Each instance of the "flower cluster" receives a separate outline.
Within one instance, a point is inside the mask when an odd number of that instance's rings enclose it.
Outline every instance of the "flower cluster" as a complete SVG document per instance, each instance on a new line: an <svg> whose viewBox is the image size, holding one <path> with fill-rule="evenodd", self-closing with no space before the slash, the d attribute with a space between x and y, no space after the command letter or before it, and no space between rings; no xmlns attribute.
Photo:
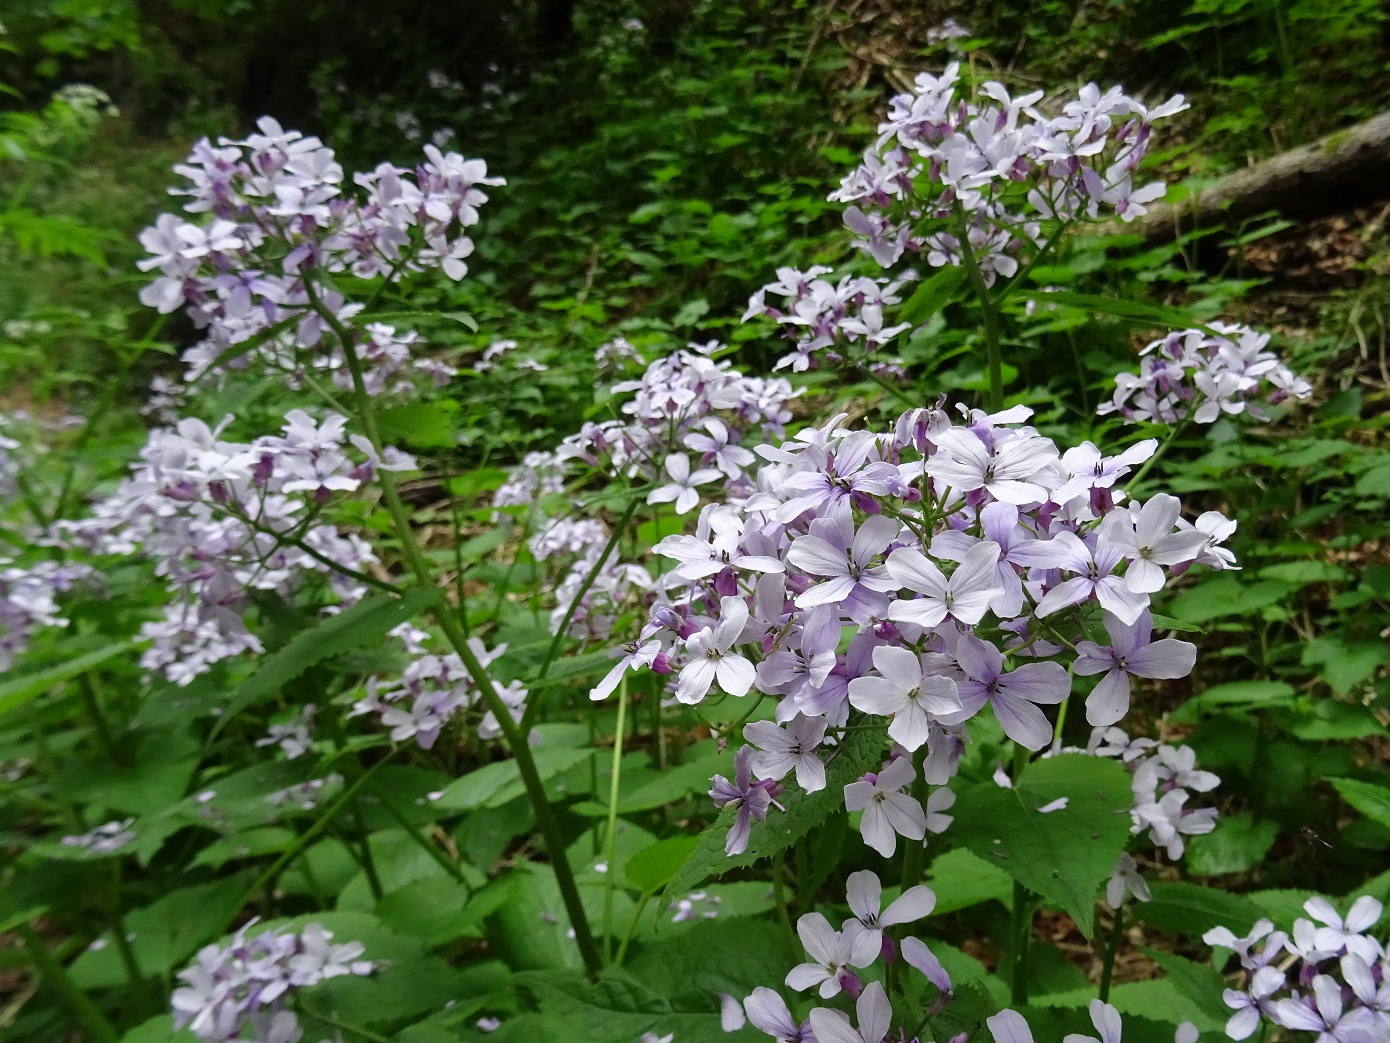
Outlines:
<svg viewBox="0 0 1390 1043"><path fill-rule="evenodd" d="M350 337L370 394L409 389L420 374L442 385L455 372L452 367L417 355L418 335L381 323L363 323L363 304L347 300L323 281L322 273L395 281L407 273L438 267L451 279L462 278L474 244L465 231L479 220L478 208L488 199L482 188L505 183L487 175L485 163L425 146L425 161L413 170L384 163L350 178L360 192L345 191L343 167L318 139L282 129L272 118L262 117L257 132L241 140L200 141L176 171L186 182L170 192L187 198L183 210L202 222L167 213L140 236L149 256L138 265L160 275L140 293L142 302L166 314L183 307L206 338L186 354L187 378L256 364L284 373L297 385L326 370L340 387L352 387L342 335L335 329L328 347L316 351L325 333L321 307Z"/></svg>
<svg viewBox="0 0 1390 1043"><path fill-rule="evenodd" d="M775 369L791 368L796 373L818 368L822 363L839 366L858 344L855 361L883 378L894 376L892 361L872 360L877 350L911 327L907 323L884 326L884 309L901 303L900 289L917 278L911 271L894 280L845 275L836 285L821 277L832 270L824 266L814 266L805 272L788 267L777 269L777 280L762 287L751 297L743 322L762 315L787 326L787 336L795 342L794 350L777 361ZM767 304L768 294L784 299L778 304Z"/></svg>
<svg viewBox="0 0 1390 1043"><path fill-rule="evenodd" d="M1235 1012L1226 1024L1226 1033L1231 1039L1245 1040L1260 1026L1261 1018L1291 1031L1318 1033L1318 1039L1340 1043L1377 1043L1390 1038L1390 958L1383 945L1367 932L1381 919L1382 903L1370 896L1361 896L1344 917L1323 897L1310 898L1303 906L1311 919L1297 919L1290 934L1276 929L1271 921L1262 918L1244 938L1221 926L1206 933L1203 941L1230 952L1239 962L1244 988L1225 990L1224 1002Z"/></svg>
<svg viewBox="0 0 1390 1043"><path fill-rule="evenodd" d="M620 666L672 668L671 694L682 703L699 704L714 691L739 698L753 691L776 700L775 723L744 734L764 752L751 763L751 775L778 781L795 769L800 788L811 792L826 785L821 759L856 710L864 722L886 720L888 735L909 754L926 747L925 781L942 786L954 775L970 720L989 706L1008 738L1034 752L1051 744L1054 729L1042 708L1058 704L1072 692L1069 664L1080 674L1105 674L1086 699L1086 717L1094 727L1115 724L1128 710L1131 677L1174 678L1190 672L1196 655L1191 645L1171 639L1153 640L1148 605L1172 568L1229 565L1207 532L1182 519L1179 499L1161 493L1142 503L1129 500L1115 484L1155 449L1152 440L1109 459L1087 442L1065 451L1024 423L1031 411L1020 407L996 415L965 411L957 424L941 409L912 409L886 432L845 430L842 416L759 452L767 461L752 479L755 491L735 502L705 506L695 534L666 537L654 550L677 564L655 593L647 626ZM913 805L913 821L925 819L925 811L904 792L913 766L909 760L863 779L862 806ZM763 799L737 783L733 788L755 818ZM1155 803L1170 777L1153 768ZM1103 623L1111 643L1100 644L1087 620ZM1154 837L1168 837L1155 819Z"/></svg>
<svg viewBox="0 0 1390 1043"><path fill-rule="evenodd" d="M1131 422L1148 421L1171 425L1189 418L1200 424L1211 424L1223 415L1245 414L1262 421L1269 419L1263 407L1276 405L1288 398L1305 399L1312 394L1311 384L1290 370L1275 353L1266 349L1271 336L1244 325L1213 323L1210 330L1196 329L1175 332L1144 346L1140 373L1119 373L1112 399L1102 402L1096 411L1101 415L1116 413Z"/></svg>
<svg viewBox="0 0 1390 1043"><path fill-rule="evenodd" d="M302 1034L296 1015L284 1006L290 992L334 977L371 974L376 966L363 958L364 947L360 942L332 943L333 933L312 922L299 932L268 930L250 936L251 923L239 930L228 946L209 945L199 952L194 963L177 976L186 984L174 991L171 1000L175 1031L187 1026L204 1043L297 1043Z"/></svg>
<svg viewBox="0 0 1390 1043"><path fill-rule="evenodd" d="M27 648L36 627L65 626L68 621L60 615L57 595L71 589L74 584L92 575L92 569L83 564L40 561L25 567L14 564L11 559L0 557L0 671L8 670L16 657Z"/></svg>
<svg viewBox="0 0 1390 1043"><path fill-rule="evenodd" d="M303 706L295 718L288 723L271 725L266 736L256 741L255 747L278 746L287 761L296 759L308 752L311 747L312 739L310 728L317 709L315 704L310 703Z"/></svg>
<svg viewBox="0 0 1390 1043"><path fill-rule="evenodd" d="M247 651L261 652L261 644L242 619L251 591L289 592L312 574L325 574L337 602L347 604L359 599L364 589L350 577L377 559L367 542L318 519L323 506L338 493L351 492L369 480L376 469L413 470L413 460L391 449L383 460L361 436L346 436L344 417L330 413L320 422L301 410L288 412L282 436L263 436L245 444L222 439L230 417L213 429L195 418L152 432L131 475L112 496L96 504L91 518L58 523L58 536L100 554L144 554L174 595L162 620L146 624L141 633L154 643L142 656L142 666L184 685L220 660ZM349 444L366 459L355 460L348 455Z"/></svg>
<svg viewBox="0 0 1390 1043"><path fill-rule="evenodd" d="M896 263L907 250L922 254L932 267L974 264L987 284L1016 273L1025 244L1041 245L1043 225L1113 214L1126 222L1145 213L1145 205L1165 194L1162 182L1135 187L1134 177L1147 151L1154 122L1187 107L1180 95L1152 110L1115 87L1103 93L1090 83L1051 117L1036 109L1042 90L1014 99L1000 83L984 83L976 100L958 96L959 63L951 63L941 76L919 73L913 91L894 97L877 142L829 199L847 204L845 222L859 239L858 245L886 268Z"/></svg>
<svg viewBox="0 0 1390 1043"><path fill-rule="evenodd" d="M458 713L478 705L482 695L457 652L439 653L431 651L432 635L406 622L390 632L401 641L411 661L398 678L371 677L366 684L366 695L353 706L349 716L376 713L395 742L414 740L423 750L432 748L446 724ZM517 682L495 688L514 720L521 720L528 690ZM488 650L478 638L470 638L468 643L484 669L506 652L506 643ZM484 714L478 728L479 737L490 741L502 733L491 709Z"/></svg>
<svg viewBox="0 0 1390 1043"><path fill-rule="evenodd" d="M626 418L588 424L562 442L554 453L529 453L494 496L494 507L534 506L542 495L563 492L566 477L588 467L607 477L655 484L646 501L651 504L672 503L677 514L689 513L700 503L702 488L719 483L727 497L740 497L754 491L746 471L757 459L742 442L756 431L779 437L792 416L787 406L795 394L787 380L751 378L710 357L720 346L713 342L681 349L650 364L639 379L619 383L612 389L616 395L633 394L620 408ZM625 564L594 571L612 535L596 518L543 518L528 547L537 560L565 558L571 562L557 586L556 603L550 622L557 632L568 618L567 634L582 640L607 640L620 605L632 594L650 591L654 580L639 564Z"/></svg>

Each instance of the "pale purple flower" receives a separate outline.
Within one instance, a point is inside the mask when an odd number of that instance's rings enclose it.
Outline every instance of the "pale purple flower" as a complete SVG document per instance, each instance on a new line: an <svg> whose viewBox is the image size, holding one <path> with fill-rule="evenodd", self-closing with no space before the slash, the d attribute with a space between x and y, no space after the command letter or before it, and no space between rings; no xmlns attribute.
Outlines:
<svg viewBox="0 0 1390 1043"><path fill-rule="evenodd" d="M1166 494L1157 494L1148 500L1134 517L1130 511L1118 510L1107 515L1102 525L1102 536L1118 547L1129 562L1125 577L1126 585L1135 593L1148 594L1162 589L1165 581L1163 566L1171 566L1190 561L1205 547L1206 535L1194 529L1174 529L1180 517L1181 503L1176 497Z"/></svg>
<svg viewBox="0 0 1390 1043"><path fill-rule="evenodd" d="M799 714L783 728L770 721L753 722L745 726L743 733L745 740L762 749L752 764L754 773L760 779L780 780L790 771L795 769L798 786L807 793L819 791L826 786L825 767L815 752L824 738L828 722L822 717L807 717Z"/></svg>
<svg viewBox="0 0 1390 1043"><path fill-rule="evenodd" d="M591 701L600 701L608 697L617 687L626 671L635 667L652 667L663 653L661 643L655 639L639 643L635 642L623 648L625 653L598 684L590 692Z"/></svg>
<svg viewBox="0 0 1390 1043"><path fill-rule="evenodd" d="M1124 559L1123 547L1107 537L1106 522L1102 522L1101 530L1094 537L1094 550L1074 534L1064 531L1057 534L1051 542L1058 545L1060 569L1079 574L1059 584L1047 592L1036 606L1036 616L1045 617L1070 606L1094 598L1108 611L1127 623L1134 623L1149 603L1148 595L1133 591L1121 576L1114 575L1114 571Z"/></svg>
<svg viewBox="0 0 1390 1043"><path fill-rule="evenodd" d="M696 487L713 481L720 477L720 472L713 469L701 469L691 472L689 458L683 454L673 453L665 458L664 469L671 482L652 490L647 497L647 504L674 502L677 514L686 514L699 504L700 495Z"/></svg>
<svg viewBox="0 0 1390 1043"><path fill-rule="evenodd" d="M711 685L717 682L722 691L735 696L745 696L756 677L752 662L732 650L748 621L748 608L742 598L724 596L721 600L720 618L718 622L697 632L687 639L686 646L690 659L680 673L676 691L677 700L687 704L694 704L703 700Z"/></svg>
<svg viewBox="0 0 1390 1043"><path fill-rule="evenodd" d="M684 443L687 447L701 454L704 462L711 463L728 478L738 478L746 467L754 463L756 458L750 450L731 442L730 428L718 417L709 417L702 425L704 432L696 431L685 436Z"/></svg>
<svg viewBox="0 0 1390 1043"><path fill-rule="evenodd" d="M915 885L907 889L886 907L882 909L882 886L877 874L868 869L849 874L846 887L847 902L854 917L844 922L844 929L855 935L855 952L865 958L859 965L866 965L877 957L883 945L883 928L915 922L930 914L936 903L935 893L923 885Z"/></svg>
<svg viewBox="0 0 1390 1043"><path fill-rule="evenodd" d="M810 1014L810 1022L818 1043L883 1043L891 1026L892 1008L881 982L871 982L863 990L856 1001L857 1030L843 1012L828 1008L813 1008Z"/></svg>
<svg viewBox="0 0 1390 1043"><path fill-rule="evenodd" d="M1122 1029L1122 1021L1118 1010L1113 1006L1098 999L1092 999L1089 1005L1089 1011L1092 1022L1100 1038L1071 1032L1064 1037L1063 1043L1121 1043Z"/></svg>
<svg viewBox="0 0 1390 1043"><path fill-rule="evenodd" d="M1052 739L1052 726L1036 704L1051 705L1063 701L1070 692L1070 679L1064 667L1052 662L1027 663L1010 672L1004 672L1005 657L995 646L972 636L962 636L956 645L955 658L967 677L956 685L961 705L961 710L942 716L945 724L959 724L973 716L988 702L992 707L1006 735L1030 750L1041 750Z"/></svg>
<svg viewBox="0 0 1390 1043"><path fill-rule="evenodd" d="M938 450L925 464L926 473L955 493L966 493L984 489L997 500L1018 505L1043 501L1048 498L1047 488L1031 480L1057 458L1056 446L1049 440L1040 436L1021 435L998 443L993 453L972 430L956 428L947 431L937 437Z"/></svg>
<svg viewBox="0 0 1390 1043"><path fill-rule="evenodd" d="M853 966L866 966L863 962L853 964L855 957L853 939L849 934L835 930L822 914L813 912L801 916L798 921L797 931L810 961L795 966L786 976L785 984L798 993L817 986L820 997L829 999L842 991L841 975Z"/></svg>
<svg viewBox="0 0 1390 1043"><path fill-rule="evenodd" d="M1273 1017L1282 1026L1293 1030L1317 1033L1315 1043L1364 1043L1367 1037L1363 1036L1355 1021L1345 1019L1341 985L1330 975L1317 975L1312 982L1312 995L1300 998L1283 998L1273 1004Z"/></svg>
<svg viewBox="0 0 1390 1043"><path fill-rule="evenodd" d="M893 717L888 729L890 736L910 752L915 751L927 742L931 718L947 717L958 712L962 704L957 695L957 684L950 677L928 673L943 658L932 654L921 656L909 649L884 645L874 649L873 662L878 674L849 681L849 696L852 705L867 713Z"/></svg>
<svg viewBox="0 0 1390 1043"><path fill-rule="evenodd" d="M1005 1009L986 1019L986 1024L990 1031L995 1043L1034 1043L1034 1038L1026 1020L1019 1012L1009 1009Z"/></svg>
<svg viewBox="0 0 1390 1043"><path fill-rule="evenodd" d="M816 1043L808 1020L798 1025L794 1020L784 999L772 989L758 986L744 1001L744 1008L750 1023L759 1030L773 1037L775 1043Z"/></svg>
<svg viewBox="0 0 1390 1043"><path fill-rule="evenodd" d="M1119 721L1128 711L1131 691L1130 676L1161 679L1186 677L1195 665L1196 646L1188 642L1170 638L1151 642L1152 616L1144 610L1134 622L1128 624L1110 612L1104 613L1104 625L1111 638L1111 646L1101 646L1089 640L1082 640L1076 645L1077 657L1072 668L1077 675L1084 676L1106 673L1086 700L1087 722L1093 726L1109 726Z"/></svg>
<svg viewBox="0 0 1390 1043"><path fill-rule="evenodd" d="M1184 805L1190 794L1181 789L1168 792L1159 800L1138 805L1133 810L1137 830L1149 827L1149 837L1155 845L1166 850L1169 858L1175 860L1181 858L1185 848L1184 836L1210 833L1214 827L1216 815L1215 809L1184 810Z"/></svg>
<svg viewBox="0 0 1390 1043"><path fill-rule="evenodd" d="M799 608L810 608L820 605L835 605L846 615L862 625L881 615L888 605L887 592L897 590L898 583L884 566L871 564L898 536L899 524L888 516L874 515L865 520L856 531L850 515L842 513L812 522L809 534L793 541L786 554L787 561L810 575L824 577L826 581L809 587L795 599Z"/></svg>
<svg viewBox="0 0 1390 1043"><path fill-rule="evenodd" d="M860 830L865 842L885 857L892 857L896 849L898 835L919 842L925 837L926 816L919 802L900 791L911 783L917 774L909 758L895 758L876 775L871 774L845 786L845 801L848 812L862 811Z"/></svg>
<svg viewBox="0 0 1390 1043"><path fill-rule="evenodd" d="M904 961L921 973L943 993L949 993L951 989L951 979L939 960L920 939L910 936L903 939L899 948Z"/></svg>
<svg viewBox="0 0 1390 1043"><path fill-rule="evenodd" d="M1312 918L1323 925L1316 930L1316 946L1323 951L1336 952L1347 951L1372 964L1384 954L1380 943L1365 933L1379 921L1383 911L1382 903L1370 895L1363 895L1356 899L1344 919L1324 897L1316 896L1305 902L1304 909Z"/></svg>
<svg viewBox="0 0 1390 1043"><path fill-rule="evenodd" d="M1223 991L1223 1002L1235 1012L1228 1020L1225 1026L1226 1036L1236 1040L1242 1040L1250 1036L1259 1025L1261 1014L1273 1009L1273 1002L1269 997L1275 992L1283 988L1286 983L1284 974L1274 967L1266 966L1257 970L1249 983L1247 992L1229 989Z"/></svg>
<svg viewBox="0 0 1390 1043"><path fill-rule="evenodd" d="M937 565L915 548L899 548L888 557L887 566L888 574L902 586L922 594L921 598L893 601L889 608L889 619L935 628L949 616L962 623L973 625L980 622L993 600L1003 592L997 577L999 545L989 542L981 542L967 552L948 580Z"/></svg>
<svg viewBox="0 0 1390 1043"><path fill-rule="evenodd" d="M1133 896L1137 901L1144 902L1151 900L1151 894L1147 884L1139 872L1137 863L1129 853L1122 853L1117 859L1106 887L1106 902L1113 909L1118 910L1126 899L1126 895Z"/></svg>
<svg viewBox="0 0 1390 1043"><path fill-rule="evenodd" d="M726 854L730 856L742 854L746 849L750 834L752 820L765 821L772 799L772 787L765 782L752 780L752 766L756 752L751 746L743 746L735 756L735 779L733 783L721 775L714 775L710 795L717 809L732 805L736 808L736 817L726 839Z"/></svg>

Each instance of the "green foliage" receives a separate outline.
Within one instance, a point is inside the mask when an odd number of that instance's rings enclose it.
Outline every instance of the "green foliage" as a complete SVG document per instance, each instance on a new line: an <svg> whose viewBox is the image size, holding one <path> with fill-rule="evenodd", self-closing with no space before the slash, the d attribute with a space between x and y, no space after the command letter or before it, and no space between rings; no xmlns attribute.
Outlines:
<svg viewBox="0 0 1390 1043"><path fill-rule="evenodd" d="M1126 771L1112 761L1076 755L1060 755L1033 764L1011 790L986 780L960 793L955 809L954 839L992 866L997 866L1023 885L1069 913L1085 936L1091 937L1095 902L1101 884L1108 879L1117 856L1123 851L1129 832L1130 782Z"/></svg>

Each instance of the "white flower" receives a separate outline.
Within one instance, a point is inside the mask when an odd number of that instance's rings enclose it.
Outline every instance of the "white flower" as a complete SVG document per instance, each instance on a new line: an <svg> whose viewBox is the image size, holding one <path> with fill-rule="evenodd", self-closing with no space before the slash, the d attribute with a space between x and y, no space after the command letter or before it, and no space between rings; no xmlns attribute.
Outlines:
<svg viewBox="0 0 1390 1043"><path fill-rule="evenodd" d="M853 938L846 933L834 929L821 913L809 913L799 917L797 930L810 961L795 966L787 975L784 984L798 992L817 986L820 997L829 999L841 991L840 975L852 966L865 966L864 962L854 963L855 957Z"/></svg>
<svg viewBox="0 0 1390 1043"><path fill-rule="evenodd" d="M686 642L690 660L680 673L676 691L677 700L692 705L703 700L713 682L717 682L724 692L736 696L745 696L755 680L755 669L749 660L731 650L748 622L748 607L740 597L723 597L721 601L721 612L719 622L692 635Z"/></svg>
<svg viewBox="0 0 1390 1043"><path fill-rule="evenodd" d="M757 778L779 780L794 768L799 786L807 793L817 792L826 786L825 767L815 752L824 738L828 722L824 717L808 717L798 714L784 729L771 721L753 722L744 727L744 739L763 750L753 760L753 773Z"/></svg>
<svg viewBox="0 0 1390 1043"><path fill-rule="evenodd" d="M955 682L950 677L924 674L925 658L906 648L884 645L873 649L873 663L879 675L856 678L849 682L849 695L852 705L867 713L893 717L888 729L889 735L909 751L915 751L927 742L931 720L961 710Z"/></svg>
<svg viewBox="0 0 1390 1043"><path fill-rule="evenodd" d="M845 786L846 808L850 811L864 811L859 828L865 842L885 857L893 857L899 835L920 842L926 833L926 816L919 802L899 790L912 782L917 774L909 758L901 757L894 760L875 776L869 775Z"/></svg>
<svg viewBox="0 0 1390 1043"><path fill-rule="evenodd" d="M695 487L713 481L720 477L720 471L712 469L701 469L691 472L689 458L683 454L674 453L666 456L664 468L672 483L653 489L647 497L647 504L674 502L677 514L686 514L698 505L700 496Z"/></svg>
<svg viewBox="0 0 1390 1043"><path fill-rule="evenodd" d="M922 885L911 886L885 908L881 909L882 885L877 875L868 869L851 873L847 880L847 901L854 917L844 922L844 930L854 935L854 953L861 961L855 965L866 966L876 959L882 947L883 928L917 921L929 915L934 907L936 900L934 892Z"/></svg>
<svg viewBox="0 0 1390 1043"><path fill-rule="evenodd" d="M857 1031L852 1025L848 1017L840 1011L826 1008L814 1008L810 1013L810 1021L817 1043L882 1043L888 1033L891 1023L892 1008L881 983L873 981L862 990L856 1002Z"/></svg>

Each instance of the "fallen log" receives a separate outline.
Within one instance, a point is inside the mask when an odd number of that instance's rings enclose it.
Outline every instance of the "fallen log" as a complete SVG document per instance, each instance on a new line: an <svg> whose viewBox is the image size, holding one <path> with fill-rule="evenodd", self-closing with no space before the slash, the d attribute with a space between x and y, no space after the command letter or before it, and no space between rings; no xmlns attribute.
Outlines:
<svg viewBox="0 0 1390 1043"><path fill-rule="evenodd" d="M1304 221L1339 213L1390 198L1390 112L1385 112L1367 121L1325 137L1316 142L1287 151L1230 174L1178 203L1156 205L1126 229L1152 240L1186 232L1198 226L1237 220L1276 210L1284 217Z"/></svg>

